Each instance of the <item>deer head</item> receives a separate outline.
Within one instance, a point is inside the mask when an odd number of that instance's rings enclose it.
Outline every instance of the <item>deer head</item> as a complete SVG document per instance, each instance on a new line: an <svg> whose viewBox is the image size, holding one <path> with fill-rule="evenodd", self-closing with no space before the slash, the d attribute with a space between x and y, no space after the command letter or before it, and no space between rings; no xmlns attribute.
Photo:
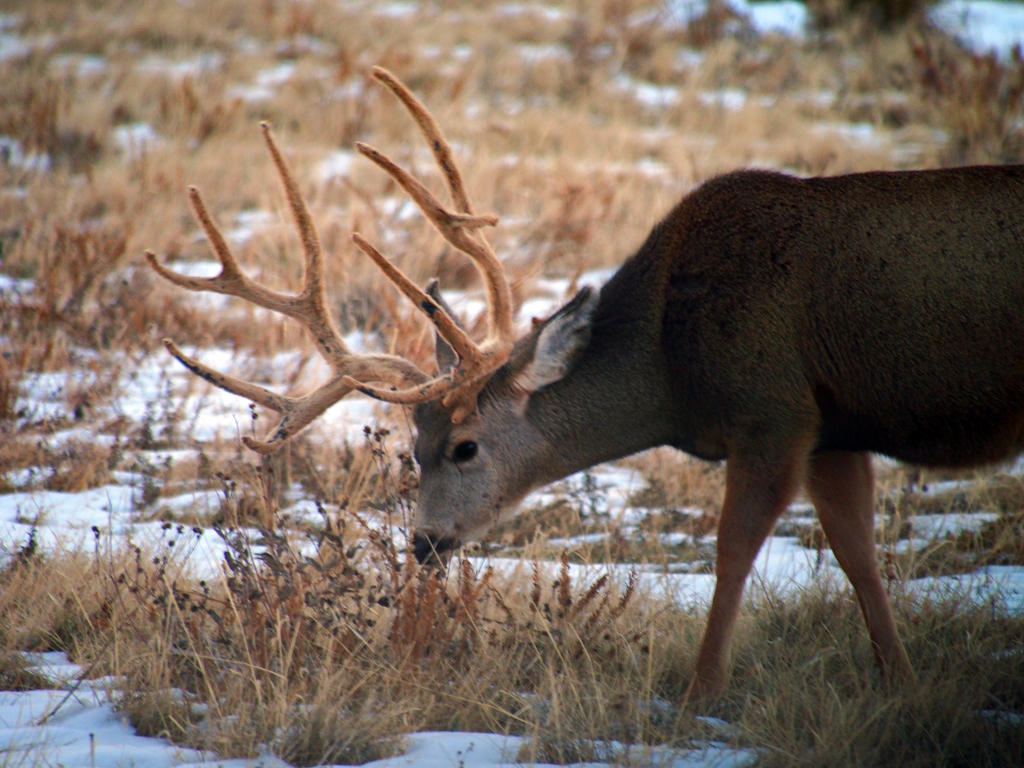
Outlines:
<svg viewBox="0 0 1024 768"><path fill-rule="evenodd" d="M539 390L562 379L589 342L592 316L598 298L590 288L584 288L568 303L542 322L536 322L530 333L515 344L506 363L489 377L476 395L475 409L459 420L441 400L419 403L413 412L417 433L415 456L422 471L413 551L421 562L440 557L461 543L477 539L514 509L527 491L565 474L563 448L543 422L528 418L532 397ZM441 337L437 337L437 368L442 371L453 365L453 353Z"/></svg>
<svg viewBox="0 0 1024 768"><path fill-rule="evenodd" d="M244 274L195 187L189 189L190 203L221 265L221 274L201 279L179 274L162 265L151 251L145 252L149 264L160 276L185 289L230 294L293 318L305 327L332 371L331 378L311 393L298 397L283 396L260 386L214 370L186 354L170 339L163 340L169 351L192 372L219 387L278 412L282 417L266 439L242 438L250 450L269 455L336 402L354 390L383 401L413 406L418 435L415 453L423 471L414 547L418 560L428 560L480 535L531 489L548 478L535 470L556 447L524 418L532 393L564 376L578 351L586 344L596 296L587 289L515 343L511 292L503 267L480 230L497 223L497 216L474 214L449 145L430 113L393 74L378 66L372 75L398 98L421 129L444 176L455 210L449 210L422 184L380 151L361 142L356 149L388 173L411 197L444 238L473 261L482 276L487 295L486 337L478 344L471 339L442 298L436 280L424 292L358 232L352 240L436 328L437 374L432 377L407 360L396 356L354 354L346 346L326 306L322 251L316 230L302 196L266 123L262 124L263 137L285 191L305 257L304 285L298 295L281 294L254 282Z"/></svg>

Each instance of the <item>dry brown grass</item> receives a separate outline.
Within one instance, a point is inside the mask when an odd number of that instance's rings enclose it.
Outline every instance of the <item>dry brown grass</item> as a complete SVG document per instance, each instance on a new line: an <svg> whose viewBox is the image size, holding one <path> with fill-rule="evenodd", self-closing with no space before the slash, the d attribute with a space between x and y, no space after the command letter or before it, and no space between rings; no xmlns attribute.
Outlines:
<svg viewBox="0 0 1024 768"><path fill-rule="evenodd" d="M758 765L801 766L831 765L1002 766L1015 764L1024 749L1024 734L1017 719L996 715L996 711L1020 711L1024 661L1012 636L1019 618L1005 619L987 609L949 600L938 603L897 602L900 628L919 679L899 691L888 691L874 679L875 671L864 659L868 643L860 629L860 615L852 596L826 592L806 595L798 601L769 599L756 611L736 652L736 688L720 712L754 742L770 744Z"/></svg>
<svg viewBox="0 0 1024 768"><path fill-rule="evenodd" d="M132 547L116 557L101 553L74 562L43 557L28 548L0 574L7 600L0 603L0 635L6 648L65 649L91 675L116 674L126 694L119 704L139 730L230 755L252 755L265 748L298 765L363 761L391 752L404 733L423 727L481 729L550 735L554 726L541 702L550 694L593 685L604 691L642 675L650 688L663 674L635 650L667 607L637 604L633 580L622 589L606 576L580 588L565 562L553 582L535 567L532 577L507 582L488 570L478 573L466 561L448 584L397 557L390 540L341 520L333 528L309 533L316 551L302 555L287 538L263 529L258 552L237 528L222 532L228 548L224 577L211 584L184 578L177 553L197 532L182 526L169 526L166 549L150 553ZM607 721L574 702L567 711L597 737ZM620 697L619 708L643 706ZM664 680L677 695L681 680ZM45 594L29 608L21 600ZM23 679L10 667L12 684Z"/></svg>
<svg viewBox="0 0 1024 768"><path fill-rule="evenodd" d="M1009 765L1024 743L1013 714L1024 710L1024 667L1017 641L1023 621L965 602L898 599L898 621L920 679L894 692L877 683L855 600L825 584L794 599L765 593L746 607L737 637L734 683L711 711L733 724L726 732L675 707L694 659L702 621L696 616L605 576L581 582L564 558L553 580L535 566L509 578L462 563L447 583L396 559L388 540L347 525L334 533L312 533L316 551L300 554L286 539L265 531L259 552L243 541L239 531L224 531L231 541L224 578L209 583L190 580L178 571L174 553L195 534L185 527L169 531L176 544L151 553L127 549L124 554L46 558L28 551L0 573L0 594L19 598L0 600L0 636L4 648L64 649L92 675L117 674L126 693L119 706L140 731L231 755L251 755L267 749L297 765L360 762L395 752L404 733L423 728L482 730L527 735L519 759L571 762L583 759L633 763L648 745L686 745L690 739L713 738L759 748L763 765L888 765L895 754L911 765ZM0 677L14 686L30 684L13 656ZM625 754L612 741L637 745Z"/></svg>

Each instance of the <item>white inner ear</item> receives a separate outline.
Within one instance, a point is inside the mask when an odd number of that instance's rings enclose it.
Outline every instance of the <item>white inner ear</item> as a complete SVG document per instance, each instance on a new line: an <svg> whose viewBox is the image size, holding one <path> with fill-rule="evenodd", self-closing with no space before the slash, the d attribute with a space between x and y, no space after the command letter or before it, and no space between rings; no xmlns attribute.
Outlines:
<svg viewBox="0 0 1024 768"><path fill-rule="evenodd" d="M580 301L574 300L561 309L547 321L537 340L533 358L516 377L516 385L525 392L530 393L561 379L569 372L578 354L584 350L590 341L592 316L598 300L596 293L588 292Z"/></svg>

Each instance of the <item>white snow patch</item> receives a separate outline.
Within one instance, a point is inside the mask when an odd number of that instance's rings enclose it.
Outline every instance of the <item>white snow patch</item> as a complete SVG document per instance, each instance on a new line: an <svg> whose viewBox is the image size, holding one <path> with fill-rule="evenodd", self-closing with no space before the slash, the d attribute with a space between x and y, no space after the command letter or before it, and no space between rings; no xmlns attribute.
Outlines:
<svg viewBox="0 0 1024 768"><path fill-rule="evenodd" d="M33 280L17 278L4 274L0 274L0 293L7 296L16 295L26 295L32 292L36 286ZM0 339L1 342L6 340Z"/></svg>
<svg viewBox="0 0 1024 768"><path fill-rule="evenodd" d="M825 122L815 124L811 130L820 135L832 135L840 137L849 143L865 147L877 147L883 143L883 138L876 126L870 123L862 122L854 123Z"/></svg>
<svg viewBox="0 0 1024 768"><path fill-rule="evenodd" d="M747 16L755 30L762 34L773 33L783 34L796 38L801 38L809 22L805 3L792 0L783 0L779 2L749 2L745 0L729 0L731 6L741 14Z"/></svg>
<svg viewBox="0 0 1024 768"><path fill-rule="evenodd" d="M130 156L138 156L159 145L163 140L150 124L142 122L124 124L114 127L111 134L112 141L120 152Z"/></svg>
<svg viewBox="0 0 1024 768"><path fill-rule="evenodd" d="M516 50L524 63L534 65L546 61L567 62L571 58L569 52L565 46L560 44L524 44L516 45Z"/></svg>
<svg viewBox="0 0 1024 768"><path fill-rule="evenodd" d="M285 83L293 77L297 66L295 62L291 61L285 61L259 72L256 77L256 85L269 87L280 85Z"/></svg>
<svg viewBox="0 0 1024 768"><path fill-rule="evenodd" d="M420 9L420 4L415 2L410 2L403 0L396 0L392 2L376 3L373 7L372 14L376 16L390 19L407 18L416 15Z"/></svg>
<svg viewBox="0 0 1024 768"><path fill-rule="evenodd" d="M333 56L337 51L337 47L316 37L305 34L297 34L286 40L280 42L275 49L275 53L280 56L311 55L323 57Z"/></svg>
<svg viewBox="0 0 1024 768"><path fill-rule="evenodd" d="M228 88L228 95L241 101L250 102L265 101L273 98L274 92L269 88L252 85L253 86L245 86L235 85Z"/></svg>
<svg viewBox="0 0 1024 768"><path fill-rule="evenodd" d="M676 66L680 69L684 70L691 69L696 69L703 65L706 59L706 53L698 49L688 48L680 48L676 57Z"/></svg>
<svg viewBox="0 0 1024 768"><path fill-rule="evenodd" d="M968 48L979 54L993 53L1002 58L1008 58L1015 47L1024 47L1024 4L1017 2L1008 2L996 0L945 0L929 9L928 14L933 22Z"/></svg>
<svg viewBox="0 0 1024 768"><path fill-rule="evenodd" d="M251 759L224 759L192 749L177 747L162 739L137 736L114 708L112 689L114 682L108 678L75 682L84 672L62 653L25 654L35 670L56 683L53 689L22 692L0 691L0 751L10 765L62 765L99 767L134 766L141 768L186 768L204 766L229 768L287 768L287 764L267 753ZM526 743L526 737L474 732L423 732L408 735L401 754L365 764L365 768L452 768L512 768L521 764L516 757ZM597 743L608 756L630 764L658 765L667 768L736 768L752 764L758 755L753 750L733 748L714 740L686 749L676 747L627 745L616 742ZM704 718L722 738L728 738L729 724Z"/></svg>
<svg viewBox="0 0 1024 768"><path fill-rule="evenodd" d="M1017 615L1024 613L1024 567L990 565L969 573L915 579L907 583L906 588L909 593L930 599L947 600L954 598L964 599L976 605L991 605L998 610Z"/></svg>
<svg viewBox="0 0 1024 768"><path fill-rule="evenodd" d="M765 2L751 2L747 0L727 0L728 4L736 14L746 19L755 31L762 34L774 33L799 38L803 36L808 20L807 9L803 3L792 0L780 0ZM665 7L666 24L684 28L707 12L709 4L707 0L667 0Z"/></svg>
<svg viewBox="0 0 1024 768"><path fill-rule="evenodd" d="M204 260L188 261L177 260L165 263L167 269L187 276L204 278L213 277L221 273L221 264L214 260ZM200 291L176 296L181 300L186 301L195 308L210 312L224 310L231 305L232 297L224 294L204 291ZM255 279L257 275L251 270L246 270L247 275ZM204 235L199 235L197 239L205 239Z"/></svg>
<svg viewBox="0 0 1024 768"><path fill-rule="evenodd" d="M252 85L236 85L229 88L227 93L231 96L248 102L269 100L273 98L276 88L285 83L293 77L297 66L294 61L287 61L258 72Z"/></svg>
<svg viewBox="0 0 1024 768"><path fill-rule="evenodd" d="M0 33L0 61L6 61L24 58L31 54L32 47L19 36L12 34L4 33Z"/></svg>
<svg viewBox="0 0 1024 768"><path fill-rule="evenodd" d="M929 496L936 496L966 492L972 489L975 484L973 480L961 478L958 479L930 482L924 485L920 488L920 492L924 495Z"/></svg>
<svg viewBox="0 0 1024 768"><path fill-rule="evenodd" d="M205 763L205 755L197 750L177 747L165 740L138 736L115 710L108 692L109 680L82 680L69 697L64 684L55 689L23 692L0 691L0 752L9 765L134 766L142 768L158 768ZM38 660L37 672L62 681L80 672L61 654L29 657ZM249 761L229 761L236 766L256 764Z"/></svg>
<svg viewBox="0 0 1024 768"><path fill-rule="evenodd" d="M737 88L726 88L722 89L701 91L697 95L699 103L704 106L730 111L738 111L747 104L748 94L745 90Z"/></svg>
<svg viewBox="0 0 1024 768"><path fill-rule="evenodd" d="M64 54L53 57L49 64L51 71L61 74L73 73L79 76L97 76L107 73L109 66L105 57L98 55Z"/></svg>
<svg viewBox="0 0 1024 768"><path fill-rule="evenodd" d="M233 227L224 233L229 242L241 244L251 239L262 231L271 228L279 221L278 217L272 212L262 209L247 209L238 212L235 216L235 222Z"/></svg>
<svg viewBox="0 0 1024 768"><path fill-rule="evenodd" d="M25 171L44 172L49 170L51 166L51 161L48 154L35 152L25 152L19 140L5 136L0 136L0 165L3 165Z"/></svg>
<svg viewBox="0 0 1024 768"><path fill-rule="evenodd" d="M914 535L927 540L934 540L964 532L978 532L986 523L993 522L1001 516L998 512L974 512L970 513L923 514L913 515L910 520Z"/></svg>
<svg viewBox="0 0 1024 768"><path fill-rule="evenodd" d="M224 55L214 52L203 52L191 58L179 60L174 60L156 55L144 57L136 66L136 70L142 73L169 77L173 79L183 79L189 77L196 77L220 69L224 63Z"/></svg>
<svg viewBox="0 0 1024 768"><path fill-rule="evenodd" d="M204 260L186 261L177 260L166 263L165 266L169 269L183 275L191 277L212 277L218 275L222 268L221 262L211 259Z"/></svg>
<svg viewBox="0 0 1024 768"><path fill-rule="evenodd" d="M545 21L554 23L564 21L570 17L568 12L563 9L535 3L515 2L508 2L498 6L497 13L502 16L512 17L521 16L537 16Z"/></svg>
<svg viewBox="0 0 1024 768"><path fill-rule="evenodd" d="M122 521L125 515L134 509L133 489L125 486L107 485L79 492L33 491L0 495L0 525L23 525L36 522L49 528L60 528L64 533L88 530L93 526L107 527L112 520Z"/></svg>
<svg viewBox="0 0 1024 768"><path fill-rule="evenodd" d="M317 165L315 173L320 182L324 183L334 179L348 178L351 174L351 169L356 157L355 151L347 150L336 150L326 155Z"/></svg>
<svg viewBox="0 0 1024 768"><path fill-rule="evenodd" d="M681 100L681 95L678 87L670 85L658 85L653 83L637 80L625 74L620 74L613 79L612 84L615 89L632 96L641 105L651 108L663 108L677 105Z"/></svg>

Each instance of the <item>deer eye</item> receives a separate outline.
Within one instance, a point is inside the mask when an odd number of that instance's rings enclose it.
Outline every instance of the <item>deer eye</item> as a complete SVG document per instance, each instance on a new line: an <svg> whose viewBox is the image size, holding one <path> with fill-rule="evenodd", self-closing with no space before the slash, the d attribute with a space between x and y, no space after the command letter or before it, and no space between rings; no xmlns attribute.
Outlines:
<svg viewBox="0 0 1024 768"><path fill-rule="evenodd" d="M470 460L476 456L478 451L478 447L476 443L472 441L462 441L455 446L452 453L453 462L460 463Z"/></svg>

